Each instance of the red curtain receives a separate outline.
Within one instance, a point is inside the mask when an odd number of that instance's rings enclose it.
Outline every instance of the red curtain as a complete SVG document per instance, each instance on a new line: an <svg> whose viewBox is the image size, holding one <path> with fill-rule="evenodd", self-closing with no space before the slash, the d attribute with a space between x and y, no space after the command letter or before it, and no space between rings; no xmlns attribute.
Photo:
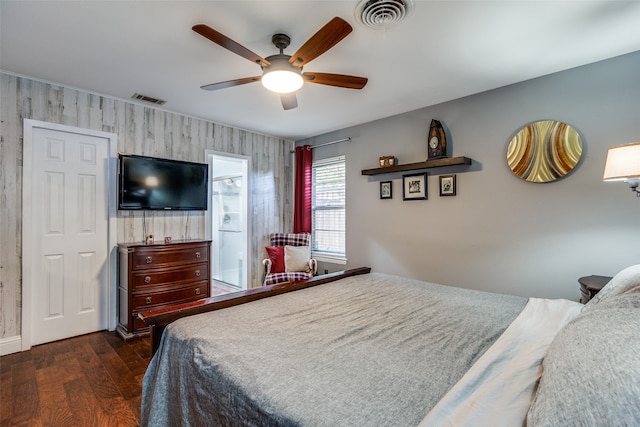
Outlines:
<svg viewBox="0 0 640 427"><path fill-rule="evenodd" d="M296 158L294 206L294 218L293 233L311 232L312 224L311 212L312 202L312 153L310 145L304 145L295 149Z"/></svg>

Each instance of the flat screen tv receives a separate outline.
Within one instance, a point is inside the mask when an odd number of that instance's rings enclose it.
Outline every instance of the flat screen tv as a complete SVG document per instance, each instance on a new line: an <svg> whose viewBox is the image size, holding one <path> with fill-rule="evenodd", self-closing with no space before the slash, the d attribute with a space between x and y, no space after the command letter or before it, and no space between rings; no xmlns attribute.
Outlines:
<svg viewBox="0 0 640 427"><path fill-rule="evenodd" d="M120 154L119 161L118 209L123 210L207 210L208 205L208 168L206 164L134 155Z"/></svg>

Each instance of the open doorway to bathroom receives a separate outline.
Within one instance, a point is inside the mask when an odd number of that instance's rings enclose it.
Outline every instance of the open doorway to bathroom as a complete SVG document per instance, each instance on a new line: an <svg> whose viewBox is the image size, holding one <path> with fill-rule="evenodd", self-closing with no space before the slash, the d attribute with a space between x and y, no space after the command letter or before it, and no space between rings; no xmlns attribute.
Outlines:
<svg viewBox="0 0 640 427"><path fill-rule="evenodd" d="M232 292L247 289L248 279L248 267L250 263L248 256L249 239L248 226L248 207L249 157L208 151L207 156L211 173L211 200L207 224L210 228L212 241L212 289L216 288Z"/></svg>

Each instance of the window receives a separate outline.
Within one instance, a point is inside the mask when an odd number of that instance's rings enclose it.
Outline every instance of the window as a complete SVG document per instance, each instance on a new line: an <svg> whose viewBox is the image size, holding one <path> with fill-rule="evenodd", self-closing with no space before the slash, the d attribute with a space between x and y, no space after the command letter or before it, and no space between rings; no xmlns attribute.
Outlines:
<svg viewBox="0 0 640 427"><path fill-rule="evenodd" d="M346 181L345 176L345 156L340 156L312 162L312 250L314 258L323 261L345 263L345 239L346 235L345 194Z"/></svg>

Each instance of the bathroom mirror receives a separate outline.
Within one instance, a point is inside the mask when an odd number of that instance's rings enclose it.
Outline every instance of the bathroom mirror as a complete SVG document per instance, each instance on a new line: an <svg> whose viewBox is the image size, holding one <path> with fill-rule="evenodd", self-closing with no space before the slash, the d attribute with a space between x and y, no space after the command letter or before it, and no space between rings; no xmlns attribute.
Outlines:
<svg viewBox="0 0 640 427"><path fill-rule="evenodd" d="M515 175L530 182L543 183L554 181L570 173L580 160L582 153L582 144L581 137L575 129L566 123L550 120L533 122L519 130L508 144L507 153L507 163Z"/></svg>

